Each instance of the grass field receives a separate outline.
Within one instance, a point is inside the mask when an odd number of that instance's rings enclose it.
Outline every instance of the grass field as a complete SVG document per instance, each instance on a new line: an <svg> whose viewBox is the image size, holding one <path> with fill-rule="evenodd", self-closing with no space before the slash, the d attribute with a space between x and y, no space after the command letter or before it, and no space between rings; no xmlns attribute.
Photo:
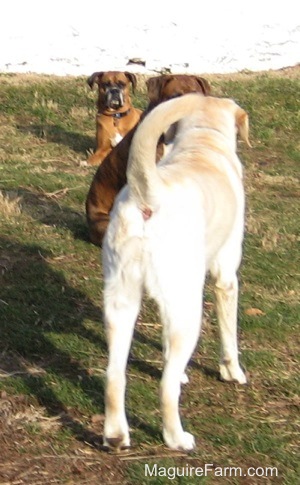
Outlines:
<svg viewBox="0 0 300 485"><path fill-rule="evenodd" d="M226 385L217 379L219 342L211 289L207 284L202 337L189 366L190 384L182 389L181 412L186 429L194 433L197 441L197 450L190 454L169 451L162 443L158 390L162 366L160 322L153 302L145 299L136 331L128 368L127 410L132 432L132 450L120 455L109 454L101 449L104 407L103 394L107 356L102 317L102 280L100 250L88 242L83 203L95 168L80 168L80 162L94 146L95 93L88 89L85 78L64 78L30 75L0 75L0 367L0 484L128 484L133 485L174 483L179 484L262 484L277 483L291 485L299 483L299 245L300 188L299 183L300 67L271 73L208 76L215 94L234 98L249 113L252 150L239 143L239 153L244 164L247 199L246 230L243 261L240 272L239 336L242 362L249 376L249 386ZM252 466L260 476L219 476L217 467L240 467L244 473ZM215 468L204 476L179 476L183 471L213 463ZM134 101L137 106L145 108L147 101L142 78ZM277 467L278 476L273 475L263 476L264 467ZM179 467L177 476L171 481L172 467ZM153 475L145 474L146 464ZM163 476L168 467L170 476ZM155 465L159 476L154 476Z"/></svg>

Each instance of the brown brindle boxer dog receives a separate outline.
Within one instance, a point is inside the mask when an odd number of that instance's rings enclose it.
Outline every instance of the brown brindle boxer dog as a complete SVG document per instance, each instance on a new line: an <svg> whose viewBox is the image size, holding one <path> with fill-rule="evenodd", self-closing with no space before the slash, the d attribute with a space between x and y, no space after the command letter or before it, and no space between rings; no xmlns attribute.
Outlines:
<svg viewBox="0 0 300 485"><path fill-rule="evenodd" d="M136 127L134 127L109 154L98 168L92 181L86 200L86 211L87 221L90 239L95 245L101 245L103 237L109 221L109 214L114 202L115 198L118 193L126 183L126 172L129 149ZM210 94L210 85L206 80L200 77L189 75L164 75L148 79L146 83L149 97L149 104L142 118L152 109L158 104L171 98L180 96L187 93L194 92L202 93L204 96ZM163 153L163 141L157 146L157 160L159 160Z"/></svg>
<svg viewBox="0 0 300 485"><path fill-rule="evenodd" d="M95 153L90 156L87 161L87 165L99 165L110 152L132 128L136 125L140 118L142 111L133 107L130 95L130 84L134 92L137 81L135 75L129 72L109 71L111 72L96 72L91 75L87 81L92 90L96 83L98 86L98 93L96 123L96 143L97 147Z"/></svg>

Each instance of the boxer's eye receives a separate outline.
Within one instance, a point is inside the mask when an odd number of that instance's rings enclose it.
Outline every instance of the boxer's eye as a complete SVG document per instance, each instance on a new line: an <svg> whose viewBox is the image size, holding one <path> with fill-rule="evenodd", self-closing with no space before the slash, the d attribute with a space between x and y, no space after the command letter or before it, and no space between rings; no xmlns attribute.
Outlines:
<svg viewBox="0 0 300 485"><path fill-rule="evenodd" d="M124 88L126 85L124 82L120 81L117 83L117 84L119 88Z"/></svg>

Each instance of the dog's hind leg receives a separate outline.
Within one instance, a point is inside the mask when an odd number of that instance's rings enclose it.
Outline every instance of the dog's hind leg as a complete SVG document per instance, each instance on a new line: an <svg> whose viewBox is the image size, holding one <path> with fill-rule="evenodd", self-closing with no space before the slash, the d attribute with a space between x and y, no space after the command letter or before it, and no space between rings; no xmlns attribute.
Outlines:
<svg viewBox="0 0 300 485"><path fill-rule="evenodd" d="M165 339L164 342L164 346L163 350L164 356L164 362L167 362L169 357L169 343L168 339ZM181 377L180 382L180 383L184 385L189 383L189 378L186 372L184 372Z"/></svg>
<svg viewBox="0 0 300 485"><path fill-rule="evenodd" d="M235 381L241 384L246 384L246 377L239 364L237 334L237 319L238 297L238 280L236 274L236 269L231 263L238 251L229 255L225 252L220 254L212 266L211 273L215 281L215 285L216 307L219 326L220 330L221 344L220 375L222 380L227 381Z"/></svg>
<svg viewBox="0 0 300 485"><path fill-rule="evenodd" d="M109 356L106 379L104 441L104 445L116 449L120 449L130 446L129 430L125 410L126 366L135 323L137 318L140 306L142 293L142 288L139 270L132 262L132 268L125 273L117 272L106 281L106 286L104 292L104 312Z"/></svg>
<svg viewBox="0 0 300 485"><path fill-rule="evenodd" d="M203 284L197 276L198 281L194 278L190 278L190 285L186 284L187 278L179 271L181 283L175 284L178 288L173 288L174 292L168 290L164 296L163 301L159 302L164 328L163 336L165 351L165 362L163 374L161 382L161 403L163 422L163 434L165 443L172 449L190 450L195 447L195 443L193 435L183 430L179 413L179 406L180 388L185 369L196 345L200 331L202 303L201 299Z"/></svg>

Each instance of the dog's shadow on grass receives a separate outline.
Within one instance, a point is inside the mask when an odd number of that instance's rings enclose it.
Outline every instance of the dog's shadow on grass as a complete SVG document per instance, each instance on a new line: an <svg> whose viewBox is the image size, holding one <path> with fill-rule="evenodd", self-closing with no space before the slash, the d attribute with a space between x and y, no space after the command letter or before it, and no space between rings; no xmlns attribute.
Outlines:
<svg viewBox="0 0 300 485"><path fill-rule="evenodd" d="M69 284L61 272L52 269L47 261L48 254L45 249L36 244L24 244L12 242L8 239L0 237L0 310L1 328L0 351L0 371L8 377L18 380L17 387L27 390L25 392L35 397L39 404L45 408L50 416L59 416L62 427L68 429L77 440L85 442L102 451L102 423L98 426L82 424L81 413L76 408L76 395L71 395L78 392L100 416L104 413L104 379L107 360L107 351L101 311L85 294ZM102 371L96 373L80 358L81 354L90 356L93 351L90 346L94 346L100 356L99 365L103 365ZM129 419L151 436L157 436L158 430L147 425L145 420L134 415ZM152 370L143 366L139 371L153 375ZM96 323L95 330L93 325L85 325L86 320ZM81 341L78 352L72 346ZM74 390L63 391L64 387ZM68 399L74 402L68 405Z"/></svg>
<svg viewBox="0 0 300 485"><path fill-rule="evenodd" d="M74 238L85 241L89 241L85 214L81 212L72 209L62 204L59 198L46 193L40 192L39 193L23 188L19 188L17 194L21 199L20 203L23 210L33 218L43 224L68 230L73 234Z"/></svg>
<svg viewBox="0 0 300 485"><path fill-rule="evenodd" d="M95 137L88 136L78 132L73 131L69 131L59 125L44 123L37 124L17 125L20 132L33 135L38 138L42 139L46 141L66 146L77 153L82 154L85 158L88 151L95 148Z"/></svg>
<svg viewBox="0 0 300 485"><path fill-rule="evenodd" d="M45 407L50 416L60 416L62 426L67 427L78 439L95 443L95 434L91 432L72 415L66 399L61 398L65 393L59 391L60 387L69 386L78 391L90 404L98 409L100 414L104 412L104 383L102 374L95 376L79 358L80 354L72 351L72 346L68 347L68 341L80 341L95 345L101 354L106 355L106 345L101 324L101 310L84 293L70 286L62 274L52 269L46 261L46 250L36 245L22 245L0 237L0 286L1 290L0 303L1 336L0 343L0 371L12 379L17 378L16 386L25 389L36 398L39 404ZM86 319L99 324L99 331L84 325Z"/></svg>

